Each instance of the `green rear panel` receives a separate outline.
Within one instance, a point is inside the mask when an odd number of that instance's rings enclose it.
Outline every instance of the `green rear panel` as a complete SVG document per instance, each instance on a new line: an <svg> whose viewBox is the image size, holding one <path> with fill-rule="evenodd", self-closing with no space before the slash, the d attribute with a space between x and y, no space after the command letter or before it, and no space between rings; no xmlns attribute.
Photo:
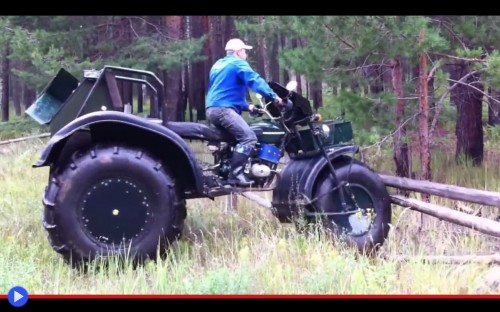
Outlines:
<svg viewBox="0 0 500 312"><path fill-rule="evenodd" d="M323 138L323 144L325 147L329 147L345 143L349 143L353 138L353 134L351 122L341 121L327 121L320 123L313 123L314 129L322 129L325 124L329 129L329 135L325 138ZM300 137L300 140L296 139L294 141L295 146L300 150L301 149L305 153L318 151L319 149L316 138L314 137L313 130L307 126L298 129Z"/></svg>
<svg viewBox="0 0 500 312"><path fill-rule="evenodd" d="M87 78L82 81L80 85L66 102L62 108L54 118L51 124L51 133L53 134L64 126L78 117L92 112L104 110L114 110L107 86L107 85L104 79L98 79L98 80Z"/></svg>
<svg viewBox="0 0 500 312"><path fill-rule="evenodd" d="M78 117L77 115L82 106L82 104L89 93L94 83L86 79L82 83L75 91L65 104L54 117L50 125L52 135L64 126Z"/></svg>
<svg viewBox="0 0 500 312"><path fill-rule="evenodd" d="M325 123L330 129L330 133L329 137L325 140L324 145L335 145L339 144L348 143L353 139L353 133L352 126L351 122L341 121L330 121Z"/></svg>
<svg viewBox="0 0 500 312"><path fill-rule="evenodd" d="M263 120L265 121L261 121L249 124L251 128L259 131L256 131L258 142L261 143L276 144L280 142L283 137L285 133L283 129L282 129L276 124L272 122ZM262 130L262 134L259 133L261 129Z"/></svg>

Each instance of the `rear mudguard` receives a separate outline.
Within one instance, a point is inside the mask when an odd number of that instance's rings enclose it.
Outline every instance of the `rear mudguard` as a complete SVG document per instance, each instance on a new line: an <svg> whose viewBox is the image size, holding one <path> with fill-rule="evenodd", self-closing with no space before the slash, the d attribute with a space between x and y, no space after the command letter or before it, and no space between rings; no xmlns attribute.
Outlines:
<svg viewBox="0 0 500 312"><path fill-rule="evenodd" d="M315 181L319 174L324 170L329 170L326 158L322 154L311 158L295 159L291 159L282 170L280 174L281 177L278 185L274 190L272 203L273 209L273 214L282 222L289 222L298 216L300 208L305 204L305 200L312 198L312 193ZM327 150L328 160L333 163L335 160L343 155L357 153L360 148L356 145L349 145L333 149Z"/></svg>
<svg viewBox="0 0 500 312"><path fill-rule="evenodd" d="M193 151L187 143L176 133L160 124L149 121L145 118L120 112L108 111L100 111L86 114L76 119L69 123L52 136L42 151L39 160L34 163L32 167L41 167L50 165L58 161L60 155L69 138L81 129L90 132L91 141L94 142L114 140L120 141L125 144L132 143L131 141L144 147L153 149L158 153L163 153L157 156L165 159L177 155L172 166L180 172L182 168L181 176L184 180L185 187L194 195L200 195L203 191L202 169L196 159Z"/></svg>

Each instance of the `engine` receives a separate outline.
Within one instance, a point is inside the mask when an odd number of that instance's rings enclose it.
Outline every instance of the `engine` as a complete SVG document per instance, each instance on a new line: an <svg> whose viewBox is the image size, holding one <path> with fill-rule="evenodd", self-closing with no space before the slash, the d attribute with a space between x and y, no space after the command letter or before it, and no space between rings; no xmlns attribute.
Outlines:
<svg viewBox="0 0 500 312"><path fill-rule="evenodd" d="M281 150L272 144L262 143L258 143L255 148L254 154L249 160L245 168L245 173L247 174L259 184L264 185L273 175L281 157ZM215 173L222 178L226 179L229 173L231 167L230 162L232 151L232 147L223 141L222 143L209 143L208 146L209 150L214 157Z"/></svg>
<svg viewBox="0 0 500 312"><path fill-rule="evenodd" d="M279 148L271 144L261 143L256 145L256 155L253 159L249 167L247 172L251 178L255 179L259 184L263 184L267 182L269 177L271 177L278 164L281 157L281 153Z"/></svg>
<svg viewBox="0 0 500 312"><path fill-rule="evenodd" d="M251 167L249 172L252 177L259 178L265 178L269 177L271 173L271 169L268 165L260 163L254 163Z"/></svg>

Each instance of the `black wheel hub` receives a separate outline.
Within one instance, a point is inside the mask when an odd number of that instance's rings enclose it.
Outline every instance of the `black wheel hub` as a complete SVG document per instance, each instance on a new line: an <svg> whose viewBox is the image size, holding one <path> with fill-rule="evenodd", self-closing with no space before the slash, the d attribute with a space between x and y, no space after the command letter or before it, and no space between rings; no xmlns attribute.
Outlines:
<svg viewBox="0 0 500 312"><path fill-rule="evenodd" d="M81 220L88 233L97 241L108 244L119 244L140 236L144 229L152 212L151 196L143 186L128 178L108 178L100 181L90 187L85 194L81 206Z"/></svg>

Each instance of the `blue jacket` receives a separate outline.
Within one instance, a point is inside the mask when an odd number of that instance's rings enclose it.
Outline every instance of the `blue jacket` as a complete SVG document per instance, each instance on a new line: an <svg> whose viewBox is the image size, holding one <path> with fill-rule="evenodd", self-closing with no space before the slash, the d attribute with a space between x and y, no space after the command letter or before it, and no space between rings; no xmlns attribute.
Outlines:
<svg viewBox="0 0 500 312"><path fill-rule="evenodd" d="M212 67L209 74L208 91L206 101L206 107L230 107L236 110L240 115L242 111L248 111L248 104L246 100L246 93L248 88L266 98L273 98L278 97L263 78L251 68L247 61L241 59L233 55L228 55L218 60Z"/></svg>

